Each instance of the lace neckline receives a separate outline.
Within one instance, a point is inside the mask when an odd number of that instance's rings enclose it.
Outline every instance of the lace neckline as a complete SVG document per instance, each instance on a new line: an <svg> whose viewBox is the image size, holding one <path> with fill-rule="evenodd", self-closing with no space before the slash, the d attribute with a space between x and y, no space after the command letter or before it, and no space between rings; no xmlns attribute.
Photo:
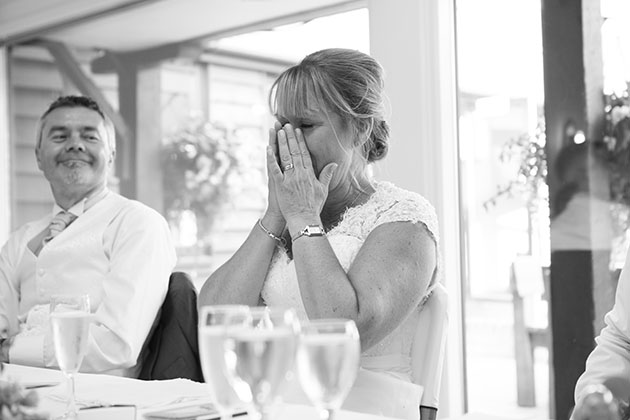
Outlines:
<svg viewBox="0 0 630 420"><path fill-rule="evenodd" d="M326 233L332 232L334 230L341 224L342 224L347 215L353 211L351 210L360 208L372 200L372 198L376 193L377 188L373 182L372 186L374 190L364 202L359 204L355 206L355 204L362 195L361 191L358 192L350 204L341 214L336 223L329 228L330 229L325 229Z"/></svg>

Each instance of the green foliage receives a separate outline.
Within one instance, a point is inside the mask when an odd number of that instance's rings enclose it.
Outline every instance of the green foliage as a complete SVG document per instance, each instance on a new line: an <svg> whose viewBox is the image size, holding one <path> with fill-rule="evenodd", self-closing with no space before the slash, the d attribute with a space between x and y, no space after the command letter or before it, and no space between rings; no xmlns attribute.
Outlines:
<svg viewBox="0 0 630 420"><path fill-rule="evenodd" d="M483 203L484 209L488 210L497 203L498 199L512 197L516 195L526 197L528 205L535 206L541 200L547 200L547 195L540 192L547 190L540 187L546 186L547 168L547 161L545 149L545 135L544 126L540 124L533 135L525 133L506 142L499 157L501 162L517 162L518 166L514 178L502 185L497 185L497 192Z"/></svg>
<svg viewBox="0 0 630 420"><path fill-rule="evenodd" d="M200 238L207 237L220 212L232 198L242 170L241 160L239 156L240 146L234 134L227 129L213 125L206 121L193 120L188 125L166 140L162 153L165 208L170 217L175 218L182 210L192 210L196 217Z"/></svg>
<svg viewBox="0 0 630 420"><path fill-rule="evenodd" d="M9 380L0 374L0 418L4 420L44 420L49 418L48 414L41 413L37 411L38 399L37 393L33 390L27 391L17 382ZM2 368L0 365L0 372Z"/></svg>
<svg viewBox="0 0 630 420"><path fill-rule="evenodd" d="M592 140L597 151L608 169L610 176L610 191L613 216L622 232L630 228L630 215L628 209L630 205L630 94L627 90L619 94L604 95L605 103L604 116L605 120L604 131L600 138ZM527 197L528 206L535 206L540 199L547 199L546 195L540 194L542 185L546 185L547 167L547 159L545 151L545 140L544 125L540 124L534 135L523 134L517 138L508 140L500 156L502 162L513 161L518 162L518 168L514 178L504 185L497 186L497 192L482 204L486 210L495 205L499 199L518 195Z"/></svg>
<svg viewBox="0 0 630 420"><path fill-rule="evenodd" d="M611 197L614 202L626 205L630 205L630 101L628 90L619 95L613 94L605 96L605 124L603 140L606 152L605 158L611 174Z"/></svg>

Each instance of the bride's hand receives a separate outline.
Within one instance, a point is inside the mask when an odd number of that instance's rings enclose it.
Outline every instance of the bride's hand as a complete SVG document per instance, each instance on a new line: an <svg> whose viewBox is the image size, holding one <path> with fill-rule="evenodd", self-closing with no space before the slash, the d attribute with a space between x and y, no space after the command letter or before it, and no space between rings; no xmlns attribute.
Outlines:
<svg viewBox="0 0 630 420"><path fill-rule="evenodd" d="M278 203L276 188L277 189L275 181L269 168L269 164L267 165L268 185L268 203L265 215L266 219L270 218L275 224L281 225L284 230L285 220ZM269 134L268 149L270 148L274 156L275 161L277 166L278 162L278 143L277 134L282 129L281 122L276 121L273 128L269 128Z"/></svg>
<svg viewBox="0 0 630 420"><path fill-rule="evenodd" d="M277 132L279 162L270 146L267 151L267 160L268 172L275 186L278 205L287 223L291 220L311 222L319 220L320 214L328 194L328 188L337 164L332 162L322 169L319 178L315 175L309 151L306 145L302 130L293 128L291 124L287 124Z"/></svg>

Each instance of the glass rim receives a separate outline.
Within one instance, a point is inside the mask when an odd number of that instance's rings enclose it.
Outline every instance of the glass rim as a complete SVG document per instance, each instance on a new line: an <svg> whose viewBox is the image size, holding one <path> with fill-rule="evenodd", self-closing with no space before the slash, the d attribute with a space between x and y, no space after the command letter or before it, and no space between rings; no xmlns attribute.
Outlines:
<svg viewBox="0 0 630 420"><path fill-rule="evenodd" d="M55 293L50 295L48 302L49 310L51 314L56 312L56 306L71 306L71 309L91 313L96 309L93 306L92 299L89 293Z"/></svg>
<svg viewBox="0 0 630 420"><path fill-rule="evenodd" d="M250 315L249 308L247 305L233 304L223 304L219 305L205 305L201 307L198 316L197 325L199 332L206 329L216 329L216 327L223 327L227 326L220 322L215 324L208 324L207 320L209 315L220 315L222 314L227 315L231 313L238 314L243 314Z"/></svg>
<svg viewBox="0 0 630 420"><path fill-rule="evenodd" d="M82 316L91 318L96 319L96 314L93 313L87 310L76 308L71 308L71 309L60 311L53 311L48 315L52 318L57 318L67 316L67 314L72 313L80 313L83 315Z"/></svg>
<svg viewBox="0 0 630 420"><path fill-rule="evenodd" d="M265 305L258 305L254 306L249 307L251 311L261 311L282 312L290 311L292 312L296 312L295 308L290 306L276 305L267 306Z"/></svg>
<svg viewBox="0 0 630 420"><path fill-rule="evenodd" d="M219 304L217 305L204 305L199 308L199 312L201 313L213 311L219 311L235 309L248 309L248 311L250 307L246 305L242 304Z"/></svg>
<svg viewBox="0 0 630 420"><path fill-rule="evenodd" d="M354 320L347 318L319 318L321 319L306 320L302 321L302 325L329 325L340 324L338 325L351 323L356 326L356 322Z"/></svg>

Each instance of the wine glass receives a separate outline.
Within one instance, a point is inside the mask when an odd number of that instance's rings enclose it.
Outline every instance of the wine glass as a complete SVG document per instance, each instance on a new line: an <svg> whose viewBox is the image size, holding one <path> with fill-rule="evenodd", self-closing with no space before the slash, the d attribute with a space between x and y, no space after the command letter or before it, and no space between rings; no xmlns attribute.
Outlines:
<svg viewBox="0 0 630 420"><path fill-rule="evenodd" d="M75 375L79 370L87 349L88 336L91 317L89 295L85 294L78 295L52 295L50 303L50 317L55 354L60 369L64 374L67 380L68 402L65 413L58 419L76 419L78 414L75 396Z"/></svg>
<svg viewBox="0 0 630 420"><path fill-rule="evenodd" d="M312 403L320 412L321 420L332 420L348 394L356 378L359 366L360 354L360 346L358 330L354 321L345 319L321 319L301 323L300 341L296 358L296 362L299 380L305 393Z"/></svg>
<svg viewBox="0 0 630 420"><path fill-rule="evenodd" d="M232 412L241 402L227 379L224 352L224 342L226 331L234 326L241 326L249 320L249 307L244 305L217 305L202 307L199 322L198 334L200 358L204 379L209 388L212 401L218 410L222 420L232 419Z"/></svg>
<svg viewBox="0 0 630 420"><path fill-rule="evenodd" d="M270 307L251 307L250 312L250 319L246 326L227 330L225 345L225 358L229 381L241 400L248 404L251 417L256 420L268 420L272 405L279 400L288 375L294 364L299 328L299 324L296 313L293 309Z"/></svg>

